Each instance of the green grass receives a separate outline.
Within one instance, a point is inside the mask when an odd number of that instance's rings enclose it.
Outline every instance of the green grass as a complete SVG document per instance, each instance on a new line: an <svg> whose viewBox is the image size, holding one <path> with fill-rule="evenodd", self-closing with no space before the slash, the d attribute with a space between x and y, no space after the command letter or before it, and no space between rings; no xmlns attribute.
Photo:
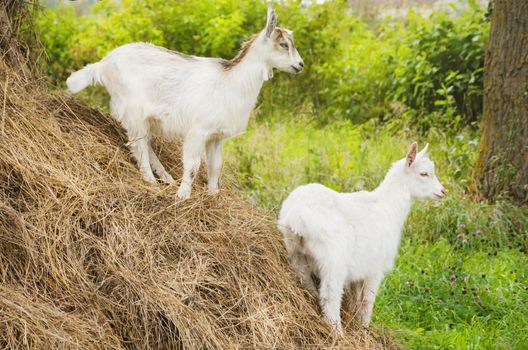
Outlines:
<svg viewBox="0 0 528 350"><path fill-rule="evenodd" d="M517 249L505 247L498 249L489 244L486 231L479 237L474 234L474 230L465 233L468 241L464 243L456 238L456 228L432 241L426 240L407 229L395 270L386 277L377 301L374 320L374 325L387 327L393 332L394 337L410 348L423 349L526 349L528 345L528 313L527 280L528 258Z"/></svg>
<svg viewBox="0 0 528 350"><path fill-rule="evenodd" d="M399 256L394 271L386 276L376 303L373 321L374 328L388 328L393 337L405 347L416 349L528 349L528 238L528 208L519 208L504 200L491 204L474 201L469 194L477 146L475 133L468 130L453 134L432 130L427 137L417 137L397 124L382 126L372 122L361 127L345 122L320 127L309 121L296 121L289 118L275 122L255 123L247 133L227 143L227 158L239 180L241 192L254 203L275 214L281 202L294 187L310 182L319 182L341 191L371 190L380 182L393 161L403 157L411 141L417 140L421 146L430 141L430 154L436 165L440 180L450 191L450 197L444 202L420 202L415 204L406 225Z"/></svg>

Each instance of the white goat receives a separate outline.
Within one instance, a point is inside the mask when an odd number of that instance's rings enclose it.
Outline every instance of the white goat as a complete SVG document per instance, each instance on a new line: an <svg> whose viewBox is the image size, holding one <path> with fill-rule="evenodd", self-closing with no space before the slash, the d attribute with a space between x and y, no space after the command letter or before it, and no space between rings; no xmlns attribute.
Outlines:
<svg viewBox="0 0 528 350"><path fill-rule="evenodd" d="M402 230L414 199L440 199L445 197L446 191L436 178L434 164L426 154L427 146L417 155L417 144L413 143L406 157L394 163L381 184L372 192L339 193L319 184L310 184L299 187L293 191L283 203L279 217L278 226L284 237L285 244L292 264L305 287L317 294L312 274L320 279L319 298L321 309L330 323L342 333L340 313L342 295L346 287L355 293L356 306L363 325L368 327L376 294L384 274L392 269L396 257Z"/></svg>
<svg viewBox="0 0 528 350"><path fill-rule="evenodd" d="M241 133L246 129L250 114L255 104L263 82L271 77L273 68L292 73L298 73L304 68L304 64L294 44L291 30L276 27L277 17L275 10L269 6L266 28L244 44L236 57L230 60L189 56L146 43L133 43L116 48L99 61L73 73L67 80L68 90L75 94L91 84L102 84L110 94L112 113L126 130L133 155L137 161L144 179L150 183L155 183L154 171L163 182L174 183L173 179L160 162L150 145L152 135L183 138L183 178L177 194L179 198L190 198L192 184L201 162L201 155L205 152L208 174L208 189L210 193L217 193L222 161L222 144L224 140Z"/></svg>

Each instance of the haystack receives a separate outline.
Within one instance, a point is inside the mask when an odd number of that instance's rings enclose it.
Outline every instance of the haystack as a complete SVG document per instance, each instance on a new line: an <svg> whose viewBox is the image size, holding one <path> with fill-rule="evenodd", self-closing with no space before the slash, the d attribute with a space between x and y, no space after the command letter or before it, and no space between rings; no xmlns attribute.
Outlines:
<svg viewBox="0 0 528 350"><path fill-rule="evenodd" d="M175 195L177 186L155 188L144 183L130 156L123 131L111 117L88 107L72 97L48 92L46 86L19 69L4 51L0 65L0 347L10 349L317 349L325 348L368 349L383 348L384 341L364 330L349 325L345 339L335 336L321 318L315 300L300 287L286 260L286 254L272 218L243 201L226 179L218 196L207 195L202 174L189 201L178 201ZM172 175L181 176L179 146L157 141L157 153Z"/></svg>

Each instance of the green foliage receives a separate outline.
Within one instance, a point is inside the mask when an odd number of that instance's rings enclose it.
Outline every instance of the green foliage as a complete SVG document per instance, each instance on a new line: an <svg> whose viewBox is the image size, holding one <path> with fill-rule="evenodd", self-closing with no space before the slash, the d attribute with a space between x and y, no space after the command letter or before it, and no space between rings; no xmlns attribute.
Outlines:
<svg viewBox="0 0 528 350"><path fill-rule="evenodd" d="M408 55L402 54L402 59L397 64L392 82L391 90L395 92L394 98L417 111L415 121L426 127L433 125L454 126L463 118L464 124L475 121L482 112L484 43L487 37L488 30L484 10L471 1L470 6L459 14L459 18L454 18L446 12L435 12L427 19L410 12L407 33ZM427 115L434 111L441 112L433 115L436 120L428 120ZM398 56L390 58L396 60Z"/></svg>
<svg viewBox="0 0 528 350"><path fill-rule="evenodd" d="M472 231L468 235L471 241L467 243L453 242L441 236L433 242L414 237L404 239L395 270L387 276L381 288L374 311L374 323L382 325L394 330L393 335L408 347L414 349L525 349L528 342L527 328L528 320L525 315L528 311L527 272L528 257L517 250L507 248L501 251L489 247L485 238L475 236ZM483 237L488 234L484 229Z"/></svg>
<svg viewBox="0 0 528 350"><path fill-rule="evenodd" d="M79 25L80 20L76 18L73 8L63 7L59 7L53 10L48 9L38 14L36 22L36 27L40 41L44 44L47 61L45 66L48 74L53 82L66 78L71 71L73 64L72 40L78 33L80 29Z"/></svg>
<svg viewBox="0 0 528 350"><path fill-rule="evenodd" d="M471 124L479 117L482 107L482 82L483 48L488 29L484 11L471 0L459 0L457 9L436 11L426 16L411 12L403 19L383 18L367 22L350 14L346 1L304 2L289 0L277 4L280 25L294 30L297 47L305 60L306 70L299 76L281 73L265 86L261 94L258 115L265 119L279 110L285 113L315 115L319 123L340 120L350 120L357 124L370 119L388 120L399 119L423 131L435 126L457 128ZM234 56L242 42L264 28L267 3L263 0L220 0L167 2L159 0L123 0L121 4L111 1L102 1L94 6L90 14L81 17L62 7L45 11L39 16L38 23L49 58L47 70L54 85L62 85L69 73L87 63L101 59L109 50L129 42L148 41L189 54L229 58Z"/></svg>

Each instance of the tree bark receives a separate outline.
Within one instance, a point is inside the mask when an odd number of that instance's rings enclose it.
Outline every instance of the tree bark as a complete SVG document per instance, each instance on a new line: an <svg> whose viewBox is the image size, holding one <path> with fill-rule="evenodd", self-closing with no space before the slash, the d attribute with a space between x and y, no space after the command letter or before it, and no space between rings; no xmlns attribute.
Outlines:
<svg viewBox="0 0 528 350"><path fill-rule="evenodd" d="M485 55L484 80L484 108L482 126L482 135L479 148L479 156L476 168L476 183L478 191L484 198L493 199L503 195L509 195L516 203L524 204L528 203L528 0L494 0L491 18L491 29Z"/></svg>

